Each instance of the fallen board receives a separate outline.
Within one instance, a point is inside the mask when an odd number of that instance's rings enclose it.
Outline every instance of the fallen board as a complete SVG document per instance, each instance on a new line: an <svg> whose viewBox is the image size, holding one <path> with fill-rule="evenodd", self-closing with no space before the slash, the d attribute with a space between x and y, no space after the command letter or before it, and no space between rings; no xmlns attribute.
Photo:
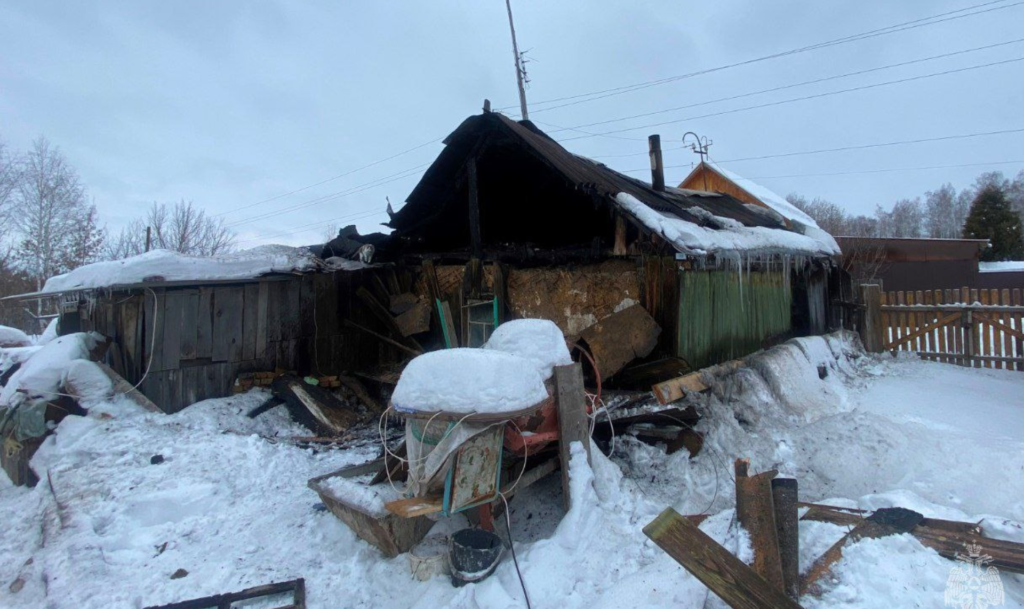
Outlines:
<svg viewBox="0 0 1024 609"><path fill-rule="evenodd" d="M271 597L291 593L292 599L289 604L273 606L279 609L306 609L304 579L298 579L253 587L238 592L211 596L157 606L150 606L145 609L229 609L236 603L258 599L267 599Z"/></svg>
<svg viewBox="0 0 1024 609"><path fill-rule="evenodd" d="M586 410L581 364L576 364L554 367L554 374L557 398L559 433L559 459L562 471L563 504L567 512L571 506L569 471L570 447L572 442L581 442L587 454L588 464L590 460L589 421Z"/></svg>
<svg viewBox="0 0 1024 609"><path fill-rule="evenodd" d="M770 585L749 567L703 532L687 518L668 508L644 528L643 532L662 549L734 609L800 609L801 605L784 594L782 590Z"/></svg>

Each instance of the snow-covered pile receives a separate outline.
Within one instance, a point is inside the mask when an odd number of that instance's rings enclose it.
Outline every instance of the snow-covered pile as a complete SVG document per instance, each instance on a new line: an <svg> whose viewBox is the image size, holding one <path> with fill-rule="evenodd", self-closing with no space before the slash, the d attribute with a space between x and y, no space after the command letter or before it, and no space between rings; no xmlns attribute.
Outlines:
<svg viewBox="0 0 1024 609"><path fill-rule="evenodd" d="M42 348L43 346L35 345L26 347L17 347L0 349L0 374L6 373L13 365L23 363Z"/></svg>
<svg viewBox="0 0 1024 609"><path fill-rule="evenodd" d="M307 249L280 245L266 245L234 253L208 257L189 256L168 250L155 250L122 260L100 262L80 267L68 273L48 279L41 293L53 293L83 289L130 285L148 282L190 281L203 280L235 280L255 278L273 272L307 271L316 268L316 258Z"/></svg>
<svg viewBox="0 0 1024 609"><path fill-rule="evenodd" d="M392 403L396 410L407 412L445 412L461 414L491 414L518 411L535 405L548 397L543 378L538 371L535 361L500 351L485 349L459 348L426 353L415 358L406 366L392 396Z"/></svg>
<svg viewBox="0 0 1024 609"><path fill-rule="evenodd" d="M106 339L96 332L70 334L55 339L31 355L11 377L8 383L0 393L0 407L15 406L27 401L48 400L56 398L68 370L76 360L88 359L90 352Z"/></svg>
<svg viewBox="0 0 1024 609"><path fill-rule="evenodd" d="M16 328L0 325L0 348L11 348L26 347L33 344L32 339L22 331Z"/></svg>
<svg viewBox="0 0 1024 609"><path fill-rule="evenodd" d="M35 345L44 345L57 338L59 326L59 318L55 316L47 325L43 333L36 338Z"/></svg>
<svg viewBox="0 0 1024 609"><path fill-rule="evenodd" d="M552 321L543 319L518 319L501 324L493 333L483 348L503 352L522 357L534 362L543 379L549 379L553 373L553 367L571 364L573 363L562 332Z"/></svg>
<svg viewBox="0 0 1024 609"><path fill-rule="evenodd" d="M822 234L800 234L790 230L761 227L747 227L727 218L713 217L723 228L717 229L704 227L669 214L659 213L628 193L619 193L616 197L617 202L649 229L660 235L682 252L697 255L732 252L755 254L770 253L788 253L808 255L837 255L841 252L833 240L818 229Z"/></svg>
<svg viewBox="0 0 1024 609"><path fill-rule="evenodd" d="M754 472L772 468L799 479L801 500L873 509L897 504L934 517L981 522L986 535L1023 541L1024 502L1019 491L1024 458L1024 375L1015 371L969 369L915 359L862 355L854 336L799 339L750 358L751 367L711 376L712 392L700 405L705 446L695 458L644 444L620 430L610 460L594 446L589 467L578 444L573 446L570 470L572 509L562 512L560 476L550 476L518 492L509 502L512 536L531 603L538 609L619 609L623 607L726 609L724 604L643 535L642 528L669 505L682 514L710 513L700 528L743 560L750 561L750 543L735 521L732 460L750 456ZM0 476L0 583L24 574L25 588L17 594L0 585L0 606L7 608L145 607L300 577L306 580L308 607L516 608L525 606L516 569L508 553L492 576L481 583L455 589L444 576L416 582L405 556L387 559L321 506L305 480L375 457L379 447L315 451L260 437L305 435L279 407L253 420L244 415L270 394L259 389L244 395L203 402L171 416L141 412L120 395L85 417L67 416L32 463L46 482L33 489L13 488ZM821 599L801 598L806 608L891 609L898 607L941 607L950 571L957 563L942 558L907 534L864 541L846 548ZM848 529L819 522L800 522L800 568L802 572ZM1001 572L1007 607L1024 607L1024 580ZM189 575L170 579L181 568Z"/></svg>

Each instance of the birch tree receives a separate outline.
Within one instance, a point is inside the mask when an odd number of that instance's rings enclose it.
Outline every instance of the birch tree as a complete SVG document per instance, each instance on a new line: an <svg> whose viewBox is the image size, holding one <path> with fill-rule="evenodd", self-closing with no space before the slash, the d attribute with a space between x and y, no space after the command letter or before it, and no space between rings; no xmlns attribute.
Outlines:
<svg viewBox="0 0 1024 609"><path fill-rule="evenodd" d="M13 224L16 228L20 239L16 247L16 256L22 267L35 282L38 290L46 279L69 270L96 257L103 240L102 230L98 227L95 206L87 202L85 192L77 173L69 164L61 152L41 137L34 142L22 161L18 183L15 193Z"/></svg>
<svg viewBox="0 0 1024 609"><path fill-rule="evenodd" d="M234 244L234 233L224 225L223 220L210 217L191 201L182 200L172 206L165 203L153 203L144 219L132 220L107 246L107 256L115 260L143 253L145 249L145 238L147 227L151 230L151 249L167 249L184 254L200 256L211 256L232 251Z"/></svg>

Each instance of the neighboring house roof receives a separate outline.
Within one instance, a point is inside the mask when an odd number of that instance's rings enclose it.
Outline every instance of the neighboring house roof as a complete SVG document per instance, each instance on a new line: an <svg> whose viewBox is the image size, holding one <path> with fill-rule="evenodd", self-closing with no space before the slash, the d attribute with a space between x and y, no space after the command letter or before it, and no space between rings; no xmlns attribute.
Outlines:
<svg viewBox="0 0 1024 609"><path fill-rule="evenodd" d="M760 205L770 210L785 219L788 225L795 228L800 232L827 245L838 253L840 249L839 245L831 235L822 229L812 217L770 189L732 172L713 162L701 162L683 181L680 187L693 187L702 183L701 177L705 171L715 174L733 186L730 194L749 204Z"/></svg>
<svg viewBox="0 0 1024 609"><path fill-rule="evenodd" d="M552 174L521 176L521 180L547 180L560 176L558 183L588 195L596 201L619 210L649 231L660 234L680 251L700 255L737 251L754 252L783 252L828 257L839 252L832 239L823 240L789 229L780 219L725 194L673 188L657 191L648 184L615 171L596 161L571 153L527 120L518 122L498 113L485 113L467 118L445 141L445 148L427 171L407 199L407 204L393 216L390 224L397 236L414 238L439 229L438 219L444 207L459 199L457 193L469 159L483 154L484 150L497 142L508 144L540 161Z"/></svg>
<svg viewBox="0 0 1024 609"><path fill-rule="evenodd" d="M890 262L924 261L977 260L984 249L988 247L988 239L949 239L927 238L885 238L840 236L836 238L844 252L852 255L867 250L881 250Z"/></svg>

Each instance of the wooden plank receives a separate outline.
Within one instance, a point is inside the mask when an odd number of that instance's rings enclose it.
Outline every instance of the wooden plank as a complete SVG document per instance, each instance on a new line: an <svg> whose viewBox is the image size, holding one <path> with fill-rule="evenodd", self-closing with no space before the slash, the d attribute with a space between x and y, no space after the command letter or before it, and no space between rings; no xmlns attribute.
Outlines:
<svg viewBox="0 0 1024 609"><path fill-rule="evenodd" d="M391 339L356 323L347 319L343 323L347 326L372 336L383 342L406 352L414 357L422 353L410 348L405 345ZM289 341L281 341L284 342L291 342Z"/></svg>
<svg viewBox="0 0 1024 609"><path fill-rule="evenodd" d="M271 324L277 323L280 327L279 340L284 341L299 338L301 334L301 325L300 321L301 309L301 282L299 277L280 282L279 300L277 313L278 317L276 321L272 319Z"/></svg>
<svg viewBox="0 0 1024 609"><path fill-rule="evenodd" d="M702 373L699 371L691 373L653 385L652 390L659 403L664 405L682 398L689 393L701 393L709 388L701 379Z"/></svg>
<svg viewBox="0 0 1024 609"><path fill-rule="evenodd" d="M1002 347L1000 355L1005 356L1012 356L1013 350L1013 336L1004 332L1002 335ZM1009 289L1003 289L1000 293L1000 301L1003 306L1012 306ZM1000 319L1005 326L1012 327L1012 315L1008 313L1002 313ZM1014 369L1013 365L1007 365L1002 368L1009 369Z"/></svg>
<svg viewBox="0 0 1024 609"><path fill-rule="evenodd" d="M797 501L798 503L798 483L796 479L790 478L778 478L771 481L772 498L785 592L792 598L797 599L799 595L799 523Z"/></svg>
<svg viewBox="0 0 1024 609"><path fill-rule="evenodd" d="M937 351L941 353L947 353L948 351L947 337L948 329L948 324L937 329L934 342L934 345ZM938 305L943 303L943 290L935 290L933 296L934 303ZM938 356L937 361L948 362L948 358Z"/></svg>
<svg viewBox="0 0 1024 609"><path fill-rule="evenodd" d="M994 355L992 346L991 335L991 325L985 321L986 317L976 316L979 320L977 326L981 335L981 349L979 354L983 356L990 356ZM983 306L990 305L989 290L981 289L979 295L979 300ZM988 361L982 361L981 365L986 368L992 368L992 362Z"/></svg>
<svg viewBox="0 0 1024 609"><path fill-rule="evenodd" d="M178 368L180 361L181 335L184 313L184 294L179 290L166 292L164 314L162 324L163 328L162 345L162 359L165 369L172 370Z"/></svg>
<svg viewBox="0 0 1024 609"><path fill-rule="evenodd" d="M1014 343L1014 356L1019 357L1024 357L1024 339L1017 339ZM1014 329L1024 331L1024 314L1018 313L1014 315ZM1014 306L1021 306L1021 292L1020 288L1014 288L1013 295ZM1018 371L1024 371L1024 364L1017 363L1017 367Z"/></svg>
<svg viewBox="0 0 1024 609"><path fill-rule="evenodd" d="M935 331L934 329L924 334L922 342L920 346L921 350L929 352L935 351L932 344ZM927 305L931 305L934 304L931 291L924 291L922 295L922 302ZM932 313L929 313L924 316L923 320L926 324L930 324L935 320L936 315ZM928 358L934 361L934 357Z"/></svg>
<svg viewBox="0 0 1024 609"><path fill-rule="evenodd" d="M901 339L909 334L908 319L906 309L901 309L898 319L899 338ZM896 293L897 303L900 306L907 304L905 294L902 290ZM905 348L900 347L900 351Z"/></svg>
<svg viewBox="0 0 1024 609"><path fill-rule="evenodd" d="M821 595L822 590L820 583L823 578L830 575L832 566L842 558L843 548L862 539L873 539L910 532L923 520L922 514L902 508L884 508L878 510L859 524L831 547L810 566L801 583L801 594Z"/></svg>
<svg viewBox="0 0 1024 609"><path fill-rule="evenodd" d="M197 358L198 324L199 290L181 290L182 298L182 314L180 330L179 355L179 360L193 360Z"/></svg>
<svg viewBox="0 0 1024 609"><path fill-rule="evenodd" d="M437 306L442 323L442 327L446 348L455 348L459 346L459 342L452 313L448 301L437 301Z"/></svg>
<svg viewBox="0 0 1024 609"><path fill-rule="evenodd" d="M891 342L890 332L891 316L884 308L888 303L888 297L886 292L880 290L879 295L879 312L881 323L882 343Z"/></svg>
<svg viewBox="0 0 1024 609"><path fill-rule="evenodd" d="M364 303L369 310L384 326L394 340L417 352L422 353L423 349L415 340L410 337L402 336L401 330L398 326L388 310L364 287L360 287L356 293L357 297Z"/></svg>
<svg viewBox="0 0 1024 609"><path fill-rule="evenodd" d="M861 286L861 300L865 308L862 316L863 324L861 331L865 349L869 352L881 352L886 341L889 331L885 326L881 312L882 294L880 288L877 284L866 284Z"/></svg>
<svg viewBox="0 0 1024 609"><path fill-rule="evenodd" d="M213 352L214 287L201 287L199 290L199 299L197 317L197 331L196 358L212 358Z"/></svg>
<svg viewBox="0 0 1024 609"><path fill-rule="evenodd" d="M749 567L704 533L687 518L668 508L644 528L643 532L664 551L734 609L800 609L800 605L781 590L770 585Z"/></svg>
<svg viewBox="0 0 1024 609"><path fill-rule="evenodd" d="M151 357L151 371L161 371L165 369L163 361L163 318L166 314L165 295L162 291L150 295L150 306L148 310L147 321L149 328L147 332L147 357Z"/></svg>
<svg viewBox="0 0 1024 609"><path fill-rule="evenodd" d="M773 470L752 476L748 476L749 460L739 458L735 463L736 511L738 521L749 534L754 553L753 569L772 586L783 591L785 586L772 498L771 482L778 472Z"/></svg>
<svg viewBox="0 0 1024 609"><path fill-rule="evenodd" d="M263 281L259 283L257 301L257 313L256 324L257 322L255 345L255 359L261 359L266 357L268 345L268 331L269 287L269 282Z"/></svg>
<svg viewBox="0 0 1024 609"><path fill-rule="evenodd" d="M304 338L314 338L317 332L316 317L316 288L315 275L311 274L301 276L299 283L299 337Z"/></svg>
<svg viewBox="0 0 1024 609"><path fill-rule="evenodd" d="M413 518L442 512L443 506L443 496L437 495L437 496L405 498L385 503L385 509L391 513L404 518Z"/></svg>
<svg viewBox="0 0 1024 609"><path fill-rule="evenodd" d="M407 337L429 331L430 327L431 311L431 307L424 303L416 303L414 306L400 314L395 319L395 323L400 330L403 336Z"/></svg>
<svg viewBox="0 0 1024 609"><path fill-rule="evenodd" d="M145 367L141 355L143 350L139 338L139 309L140 301L136 296L121 305L121 319L122 353L125 360L124 367L124 378L136 381L141 377L141 370Z"/></svg>
<svg viewBox="0 0 1024 609"><path fill-rule="evenodd" d="M258 325L259 283L250 283L243 286L241 350L240 360L245 361L254 360L256 356L256 348Z"/></svg>
<svg viewBox="0 0 1024 609"><path fill-rule="evenodd" d="M559 459L562 473L563 502L566 512L570 509L572 500L570 492L569 467L571 442L581 442L587 454L588 464L590 460L590 446L589 419L587 415L581 364L575 364L554 367L555 388L557 399L559 434Z"/></svg>
<svg viewBox="0 0 1024 609"><path fill-rule="evenodd" d="M942 325L952 322L960 317L960 313L951 313L901 338L894 344L886 345L887 350L898 348L902 349L904 345L913 344L914 340Z"/></svg>
<svg viewBox="0 0 1024 609"><path fill-rule="evenodd" d="M1002 317L1002 313L996 312L992 312L987 316L994 321L990 326L992 337L991 336L992 344L991 348L993 357L997 357L1001 358L1003 355L1003 340L1004 336L999 325L998 325ZM996 289L991 289L989 298L991 305L996 306L1000 305L1000 291ZM992 366L997 369L1003 369L1003 362L999 361L993 361Z"/></svg>
<svg viewBox="0 0 1024 609"><path fill-rule="evenodd" d="M242 337L243 298L244 288L232 286L215 288L214 297L213 348L213 362L240 362L242 349L241 341Z"/></svg>

